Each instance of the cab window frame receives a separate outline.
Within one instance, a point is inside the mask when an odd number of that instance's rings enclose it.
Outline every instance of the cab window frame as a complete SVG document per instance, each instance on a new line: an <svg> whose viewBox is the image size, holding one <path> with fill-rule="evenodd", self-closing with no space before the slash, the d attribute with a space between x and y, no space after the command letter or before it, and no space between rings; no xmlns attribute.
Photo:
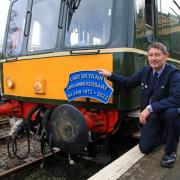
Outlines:
<svg viewBox="0 0 180 180"><path fill-rule="evenodd" d="M58 25L59 21L59 15L61 6L61 2L62 0L59 1L59 6L58 11L59 13L57 15L57 26L53 28L57 29L56 30L56 35L53 47L45 49L30 51L28 51L28 44L29 40L30 32L32 17L31 18L29 28L29 33L27 37L26 41L25 45L26 44L25 50L27 55L36 54L44 53L55 52L58 46L59 37L60 37L62 33L61 34L60 29ZM33 4L32 2L31 11L32 12L33 10Z"/></svg>
<svg viewBox="0 0 180 180"><path fill-rule="evenodd" d="M79 45L75 46L69 45L69 47L66 43L66 37L68 22L68 13L66 14L65 19L65 25L63 37L63 41L62 39L64 49L68 50L85 49L94 49L108 47L111 42L112 34L112 30L113 18L114 14L113 16L114 4L115 4L113 0L111 2L111 14L109 26L109 30L108 39L106 43L102 44L90 45L92 44L88 45L78 46ZM77 10L78 12L78 9Z"/></svg>
<svg viewBox="0 0 180 180"><path fill-rule="evenodd" d="M8 39L9 37L10 27L11 17L14 4L18 2L20 0L14 0L10 3L9 8L9 10L7 19L6 30L4 37L3 50L3 54L8 58L13 57L17 57L21 55L22 55L23 49L25 38L24 33L26 21L26 13L28 5L28 1L26 4L24 17L24 23L21 36L22 36L21 43L20 51L16 54L11 54L9 53L8 55L7 50ZM19 46L18 47L19 49Z"/></svg>

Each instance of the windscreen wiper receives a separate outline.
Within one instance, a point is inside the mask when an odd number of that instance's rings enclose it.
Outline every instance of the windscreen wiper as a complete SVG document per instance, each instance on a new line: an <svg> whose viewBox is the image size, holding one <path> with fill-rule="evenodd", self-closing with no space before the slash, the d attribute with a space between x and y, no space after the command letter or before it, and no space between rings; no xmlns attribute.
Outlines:
<svg viewBox="0 0 180 180"><path fill-rule="evenodd" d="M175 1L177 0L173 0L173 1L180 11L180 5Z"/></svg>
<svg viewBox="0 0 180 180"><path fill-rule="evenodd" d="M70 25L73 14L74 13L77 8L78 10L78 8L80 4L81 0L66 0L66 4L68 8L68 18L67 16L68 19L67 30L69 30Z"/></svg>

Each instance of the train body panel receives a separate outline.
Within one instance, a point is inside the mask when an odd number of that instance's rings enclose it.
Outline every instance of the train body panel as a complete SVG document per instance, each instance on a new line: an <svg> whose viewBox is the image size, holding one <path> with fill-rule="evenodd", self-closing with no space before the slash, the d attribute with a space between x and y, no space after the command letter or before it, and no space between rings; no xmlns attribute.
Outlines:
<svg viewBox="0 0 180 180"><path fill-rule="evenodd" d="M1 76L2 98L6 104L0 106L0 114L6 113L10 115L19 116L23 118L29 122L31 131L35 131L31 124L32 121L44 123L46 132L51 126L51 121L54 128L52 134L47 134L49 142L52 135L58 146L62 147L67 146L64 150L71 153L68 148L80 141L79 136L84 130L77 128L75 120L79 126L83 126L89 133L85 132L86 139L84 142L89 138L89 142L94 141L93 137L100 133L100 140L121 130L121 122L129 119L128 113L139 109L140 103L140 91L139 87L132 89L126 89L118 86L118 84L107 82L113 89L112 96L107 104L102 103L89 97L68 101L64 91L68 84L70 74L79 71L92 71L103 68L113 72L118 73L124 76L130 76L141 69L146 63L147 47L154 42L158 41L163 43L167 46L170 56L169 61L180 68L180 13L179 9L180 5L177 0L97 0L60 0L46 0L38 1L30 0L26 1L22 0L15 0L11 2L4 41L3 52L5 59L1 60ZM56 121L61 131L54 132L56 128ZM67 138L71 140L74 138L73 143L65 142ZM71 136L76 130L78 132L83 131L78 134ZM73 120L73 114L79 116ZM129 124L134 125L134 119ZM137 129L137 125L131 132ZM58 138L63 139L59 143ZM80 120L86 123L81 124ZM137 119L137 115L132 117Z"/></svg>

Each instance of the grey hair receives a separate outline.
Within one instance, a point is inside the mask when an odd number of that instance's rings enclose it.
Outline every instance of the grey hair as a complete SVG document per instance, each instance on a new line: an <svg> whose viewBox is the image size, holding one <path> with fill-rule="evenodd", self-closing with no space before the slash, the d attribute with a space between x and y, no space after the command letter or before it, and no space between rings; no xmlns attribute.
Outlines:
<svg viewBox="0 0 180 180"><path fill-rule="evenodd" d="M152 44L147 48L147 52L148 51L152 48L160 49L161 50L163 54L168 54L167 47L161 43L157 42L156 42Z"/></svg>

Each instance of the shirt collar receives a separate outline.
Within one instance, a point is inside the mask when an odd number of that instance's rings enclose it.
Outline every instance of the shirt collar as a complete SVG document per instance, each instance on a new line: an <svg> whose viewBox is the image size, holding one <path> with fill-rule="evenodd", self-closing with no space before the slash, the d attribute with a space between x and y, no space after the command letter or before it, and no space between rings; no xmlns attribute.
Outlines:
<svg viewBox="0 0 180 180"><path fill-rule="evenodd" d="M153 70L153 76L156 71L158 74L158 78L160 76L163 71L165 67L165 65L158 71Z"/></svg>

